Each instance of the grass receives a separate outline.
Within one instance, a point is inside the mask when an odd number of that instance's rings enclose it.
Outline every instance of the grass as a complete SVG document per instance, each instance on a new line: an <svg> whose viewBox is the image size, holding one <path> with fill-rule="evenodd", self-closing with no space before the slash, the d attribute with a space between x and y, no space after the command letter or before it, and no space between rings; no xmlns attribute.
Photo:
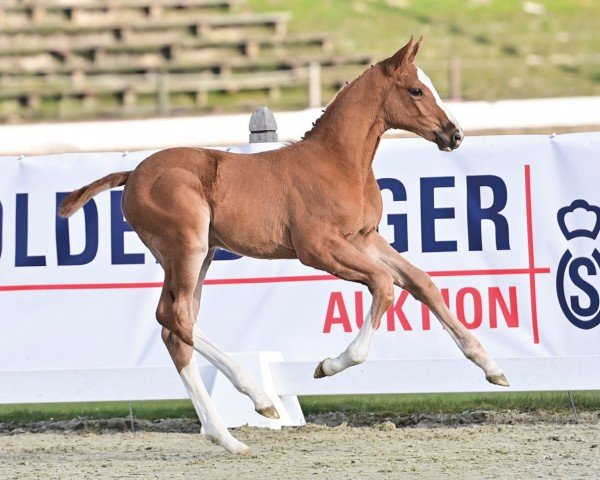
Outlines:
<svg viewBox="0 0 600 480"><path fill-rule="evenodd" d="M378 395L350 396L345 395L321 397L304 397L300 400L305 414L330 412L334 411L355 412L386 412L396 414L435 413L458 413L468 410L503 410L532 411L541 410L557 412L570 411L571 405L567 392L520 392L516 393L489 393L429 394ZM591 411L600 410L600 392L572 392L573 399L578 409Z"/></svg>
<svg viewBox="0 0 600 480"><path fill-rule="evenodd" d="M299 398L305 415L325 412L340 411L351 413L362 412L388 413L401 415L420 413L458 413L468 410L501 410L532 411L541 410L557 412L568 412L571 408L567 392L527 392L529 393L438 394L369 395L308 397ZM129 416L129 402L96 402L90 403L34 404L0 405L0 422L9 422L22 423L52 420L67 420L79 417L95 419L120 418ZM159 401L131 402L135 418L151 420L163 418L193 418L197 417L189 400ZM577 409L584 411L600 411L600 392L584 392L572 393Z"/></svg>
<svg viewBox="0 0 600 480"><path fill-rule="evenodd" d="M129 416L129 402L91 402L89 403L64 403L30 404L0 405L0 422L9 422L22 423L52 420L56 421L73 419L79 417L94 419L119 418ZM163 418L194 418L196 415L190 401L186 400L178 400L176 401L154 401L132 402L132 407L135 417L152 420Z"/></svg>
<svg viewBox="0 0 600 480"><path fill-rule="evenodd" d="M340 53L368 53L384 59L405 43L411 34L425 36L425 44L417 60L431 77L443 96L449 96L448 62L452 57L460 60L462 98L476 100L562 96L600 95L600 37L597 33L597 20L600 16L600 2L589 0L537 0L545 11L540 15L525 13L522 0L364 0L360 1L332 0L247 0L253 11L287 10L294 14L289 28L293 32L330 32L334 36L336 48Z"/></svg>

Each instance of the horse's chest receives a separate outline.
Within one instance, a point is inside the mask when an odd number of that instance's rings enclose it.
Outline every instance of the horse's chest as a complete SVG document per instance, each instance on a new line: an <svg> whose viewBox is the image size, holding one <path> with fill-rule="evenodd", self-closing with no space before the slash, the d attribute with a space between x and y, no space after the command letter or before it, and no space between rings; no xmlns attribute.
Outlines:
<svg viewBox="0 0 600 480"><path fill-rule="evenodd" d="M369 196L364 198L363 204L361 224L362 229L368 230L373 229L377 227L380 221L382 213L382 204L381 197L373 198Z"/></svg>
<svg viewBox="0 0 600 480"><path fill-rule="evenodd" d="M376 228L380 221L382 213L382 207L383 207L381 195L378 185L374 179L366 184L363 191L362 200L363 207L362 210L362 220L364 228Z"/></svg>
<svg viewBox="0 0 600 480"><path fill-rule="evenodd" d="M379 224L382 213L382 202L378 187L374 193L372 189L360 193L350 205L346 205L347 208L342 208L339 210L341 222L343 225L342 229L347 236L374 230Z"/></svg>

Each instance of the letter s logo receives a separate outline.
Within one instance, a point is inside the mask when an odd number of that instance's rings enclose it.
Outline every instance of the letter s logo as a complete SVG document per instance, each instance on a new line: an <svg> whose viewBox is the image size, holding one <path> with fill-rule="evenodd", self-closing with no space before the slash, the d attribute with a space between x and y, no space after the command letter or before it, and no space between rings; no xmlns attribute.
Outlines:
<svg viewBox="0 0 600 480"><path fill-rule="evenodd" d="M592 329L600 324L600 295L594 286L581 276L582 267L589 276L600 276L600 253L595 248L590 258L584 257L574 257L569 250L564 253L559 263L556 281L556 286L559 303L566 318L575 326L582 329ZM565 290L565 282L569 279L582 295L571 295L568 299Z"/></svg>
<svg viewBox="0 0 600 480"><path fill-rule="evenodd" d="M572 202L570 206L564 207L559 210L557 216L558 224L565 238L575 246L578 241L581 248L577 251L591 251L590 255L574 257L570 249L566 249L559 262L556 279L556 290L558 299L562 312L571 323L578 328L586 330L592 329L600 324L600 252L591 244L596 244L596 239L600 230L600 207L588 204L585 200L578 199Z"/></svg>

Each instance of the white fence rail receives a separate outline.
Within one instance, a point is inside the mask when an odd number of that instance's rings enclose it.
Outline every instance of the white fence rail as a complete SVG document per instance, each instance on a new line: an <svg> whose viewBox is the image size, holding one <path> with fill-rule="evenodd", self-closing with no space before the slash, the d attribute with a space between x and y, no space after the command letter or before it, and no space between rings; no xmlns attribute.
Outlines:
<svg viewBox="0 0 600 480"><path fill-rule="evenodd" d="M370 360L333 377L314 379L315 362L289 362L281 361L267 362L279 396L418 393L503 392L600 390L600 361L600 356L555 358L504 358L499 361L511 383L510 390L487 383L478 369L465 359L409 360ZM41 403L186 399L188 395L175 369L166 367L136 367L109 369L14 371L0 371L0 385L11 386L0 390L0 404L19 403ZM200 371L207 388L211 390L217 373L216 369L209 365L200 365Z"/></svg>
<svg viewBox="0 0 600 480"><path fill-rule="evenodd" d="M286 425L302 425L305 421L296 396L343 394L445 393L466 392L496 392L508 390L486 382L478 369L466 359L408 360L372 360L334 376L317 380L312 377L315 362L284 362L278 352L257 352L231 355L246 365L275 401L282 420L270 420L256 414L250 401L234 389L226 378L211 365L202 364L199 369L204 382L221 411L227 427L247 425L277 428ZM136 368L21 371L0 371L0 385L11 386L0 390L0 403L39 403L187 399L188 395L174 367L136 367ZM502 368L511 381L511 392L600 390L600 365L600 356L547 358L506 358L501 360Z"/></svg>

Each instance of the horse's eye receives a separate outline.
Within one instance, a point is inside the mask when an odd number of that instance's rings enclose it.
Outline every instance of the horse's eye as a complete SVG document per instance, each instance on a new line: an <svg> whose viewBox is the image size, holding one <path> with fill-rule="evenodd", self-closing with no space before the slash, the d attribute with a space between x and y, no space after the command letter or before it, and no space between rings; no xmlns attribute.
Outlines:
<svg viewBox="0 0 600 480"><path fill-rule="evenodd" d="M420 88L411 88L410 91L411 95L416 96L414 97L419 97L423 96L423 90Z"/></svg>

